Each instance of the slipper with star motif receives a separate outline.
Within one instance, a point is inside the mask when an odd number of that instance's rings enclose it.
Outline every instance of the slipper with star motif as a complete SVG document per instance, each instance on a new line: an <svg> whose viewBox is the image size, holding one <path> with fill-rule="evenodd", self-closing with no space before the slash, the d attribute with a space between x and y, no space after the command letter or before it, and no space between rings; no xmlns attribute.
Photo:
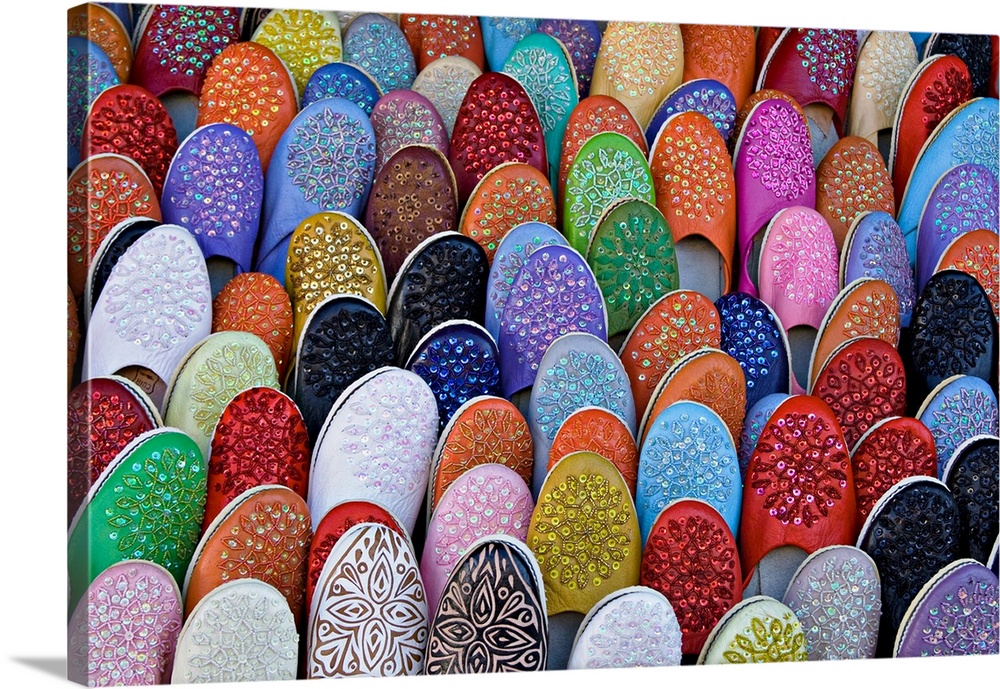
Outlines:
<svg viewBox="0 0 1000 689"><path fill-rule="evenodd" d="M793 611L782 603L768 596L755 596L743 600L728 611L719 621L706 640L698 658L697 664L735 664L807 661L808 657L804 632L801 624Z"/></svg>
<svg viewBox="0 0 1000 689"><path fill-rule="evenodd" d="M937 456L937 477L942 478L945 466L958 446L974 436L995 434L998 427L998 403L996 393L986 381L976 377L959 375L944 380L927 395L915 416L929 429L933 437Z"/></svg>
<svg viewBox="0 0 1000 689"><path fill-rule="evenodd" d="M889 213L878 211L864 212L856 217L846 236L840 257L839 284L841 290L862 278L875 278L888 284L895 293L899 312L899 326L904 328L909 326L916 297L913 275L902 231Z"/></svg>
<svg viewBox="0 0 1000 689"><path fill-rule="evenodd" d="M416 62L410 46L398 23L381 14L367 13L355 17L347 27L343 27L343 62L358 66L374 79L383 93L399 89L410 89L417 73Z"/></svg>

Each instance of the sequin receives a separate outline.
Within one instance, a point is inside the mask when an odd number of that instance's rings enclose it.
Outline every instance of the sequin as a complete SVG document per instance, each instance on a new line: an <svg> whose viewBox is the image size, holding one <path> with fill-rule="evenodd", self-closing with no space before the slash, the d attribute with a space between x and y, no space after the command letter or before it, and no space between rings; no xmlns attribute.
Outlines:
<svg viewBox="0 0 1000 689"><path fill-rule="evenodd" d="M194 78L192 92L196 93L200 90L208 65L227 45L239 41L240 27L239 9L235 8L192 6L175 6L157 5L149 12L147 22L137 45L131 80L134 84L150 85L162 79L176 84L176 77ZM165 71L158 75L154 65Z"/></svg>
<svg viewBox="0 0 1000 689"><path fill-rule="evenodd" d="M400 18L400 25L417 59L419 69L423 69L434 60L450 56L461 56L473 62L481 71L484 67L483 45L478 18L468 16L426 15L410 15L402 14Z"/></svg>
<svg viewBox="0 0 1000 689"><path fill-rule="evenodd" d="M893 485L910 476L936 476L938 463L933 435L923 424L907 418L895 418L882 421L873 426L854 448L851 458L857 505L857 523L862 524L871 512L877 502Z"/></svg>
<svg viewBox="0 0 1000 689"><path fill-rule="evenodd" d="M737 162L743 159L751 176L776 197L788 202L798 199L814 184L815 176L812 165L811 145L808 130L802 117L785 102L770 99L755 107L748 121L735 157Z"/></svg>
<svg viewBox="0 0 1000 689"><path fill-rule="evenodd" d="M375 170L381 170L385 163L399 150L405 146L418 144L431 145L447 157L449 151L448 138L442 121L431 103L421 96L408 91L397 91L384 95L373 107L370 120L375 133L376 149Z"/></svg>
<svg viewBox="0 0 1000 689"><path fill-rule="evenodd" d="M748 409L767 394L789 392L789 355L785 342L782 328L773 312L760 300L742 293L734 293L722 297L716 303L721 323L721 336L717 347L738 361L745 377Z"/></svg>
<svg viewBox="0 0 1000 689"><path fill-rule="evenodd" d="M907 326L916 300L916 292L905 241L902 230L889 213L875 211L860 220L848 240L848 252L845 264L844 283L848 284L862 277L876 278L890 285L895 293L899 304L900 326Z"/></svg>
<svg viewBox="0 0 1000 689"><path fill-rule="evenodd" d="M362 71L347 63L336 62L321 66L313 73L302 96L302 109L324 98L333 97L343 98L356 104L369 115L381 94L376 83Z"/></svg>
<svg viewBox="0 0 1000 689"><path fill-rule="evenodd" d="M343 54L339 24L334 14L330 12L307 10L279 10L270 12L254 34L253 41L270 48L285 64L292 75L299 93L304 92L310 77L315 70L322 65L342 60Z"/></svg>
<svg viewBox="0 0 1000 689"><path fill-rule="evenodd" d="M923 403L918 417L927 427L933 436L938 460L937 476L942 476L945 465L961 443L977 435L994 435L1000 425L996 395L985 381L969 376L963 376L944 386Z"/></svg>
<svg viewBox="0 0 1000 689"><path fill-rule="evenodd" d="M345 30L343 42L343 60L359 67L374 79L384 93L397 89L409 89L416 76L416 64L411 49L398 25L386 17L376 14L366 14L351 23L350 27Z"/></svg>
<svg viewBox="0 0 1000 689"><path fill-rule="evenodd" d="M653 596L648 592L633 591L599 607L597 612L582 631L577 643L586 649L586 659L578 662L585 668L660 667L681 665L681 632L674 612L669 602ZM569 667L575 667L573 658Z"/></svg>
<svg viewBox="0 0 1000 689"><path fill-rule="evenodd" d="M833 146L823 159L816 172L817 186L816 208L827 221L833 232L838 248L842 246L849 228L860 215L867 211L882 211L888 214L893 214L895 205L891 179L877 148L866 139L852 136L842 138Z"/></svg>
<svg viewBox="0 0 1000 689"><path fill-rule="evenodd" d="M293 330L293 313L289 296L280 283L269 275L251 272L239 274L225 285L213 301L212 312L212 333L232 330L248 332L257 336L267 345L274 359L279 379L283 379L291 351Z"/></svg>
<svg viewBox="0 0 1000 689"><path fill-rule="evenodd" d="M564 45L572 63L574 71L577 77L580 99L588 96L594 68L601 39L601 34L596 22L567 20L546 19L539 22L537 30L547 34L557 39Z"/></svg>
<svg viewBox="0 0 1000 689"><path fill-rule="evenodd" d="M443 120L450 141L462 102L470 86L482 73L481 69L467 59L457 56L452 56L436 60L427 65L417 76L412 85L412 90L424 96L433 104Z"/></svg>
<svg viewBox="0 0 1000 689"><path fill-rule="evenodd" d="M74 38L68 41L67 52L67 139L70 165L75 165L79 158L79 152L85 121L92 104L103 91L119 84L120 80L109 60L98 47L83 39Z"/></svg>

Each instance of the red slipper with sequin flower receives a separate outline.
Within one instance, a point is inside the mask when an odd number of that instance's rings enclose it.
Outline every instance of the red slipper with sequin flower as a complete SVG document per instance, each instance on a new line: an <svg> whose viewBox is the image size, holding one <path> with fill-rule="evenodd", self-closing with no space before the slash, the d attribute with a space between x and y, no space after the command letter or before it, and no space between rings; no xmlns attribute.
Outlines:
<svg viewBox="0 0 1000 689"><path fill-rule="evenodd" d="M293 312L289 295L276 279L264 273L249 272L238 275L227 283L215 298L212 305L212 333L229 330L247 332L258 336L269 348L274 359L279 381L284 379L291 352L293 332Z"/></svg>

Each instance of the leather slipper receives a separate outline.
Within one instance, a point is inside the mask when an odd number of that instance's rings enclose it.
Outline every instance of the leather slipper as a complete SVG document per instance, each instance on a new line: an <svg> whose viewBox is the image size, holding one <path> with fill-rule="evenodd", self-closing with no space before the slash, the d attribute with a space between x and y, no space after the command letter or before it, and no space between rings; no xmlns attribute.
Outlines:
<svg viewBox="0 0 1000 689"><path fill-rule="evenodd" d="M945 380L929 393L915 415L930 431L933 437L937 456L937 477L943 477L944 467L960 444L975 436L995 434L998 427L998 403L996 393L984 380L971 376L954 376Z"/></svg>
<svg viewBox="0 0 1000 689"><path fill-rule="evenodd" d="M478 17L466 16L400 14L399 23L411 47L417 61L418 69L422 70L435 60L451 56L458 56L473 63L481 72L485 67L484 44Z"/></svg>
<svg viewBox="0 0 1000 689"><path fill-rule="evenodd" d="M311 76L301 97L302 109L324 98L335 97L344 98L353 102L370 116L374 105L384 95L373 78L357 66L343 62L334 62L319 67Z"/></svg>
<svg viewBox="0 0 1000 689"><path fill-rule="evenodd" d="M412 90L426 97L434 106L443 120L450 141L462 102L472 82L482 74L482 69L470 60L457 55L438 58L420 66L420 71L413 83Z"/></svg>
<svg viewBox="0 0 1000 689"><path fill-rule="evenodd" d="M696 79L713 79L723 84L731 93L738 111L754 89L755 47L755 35L751 26L725 26L702 24L681 24L684 52L683 80L688 81Z"/></svg>
<svg viewBox="0 0 1000 689"><path fill-rule="evenodd" d="M517 43L527 36L536 32L538 20L534 18L520 18L493 16L482 16L479 21L483 36L484 51L486 60L486 68L490 71L498 72L503 71L503 66Z"/></svg>
<svg viewBox="0 0 1000 689"><path fill-rule="evenodd" d="M366 523L351 527L335 544L320 574L310 609L306 645L306 677L385 676L416 675L423 673L428 640L428 609L416 558L408 538L383 525Z"/></svg>
<svg viewBox="0 0 1000 689"><path fill-rule="evenodd" d="M788 662L808 661L804 631L801 624L793 611L785 605L768 596L755 596L743 600L731 609L719 621L705 642L697 661L698 665Z"/></svg>
<svg viewBox="0 0 1000 689"><path fill-rule="evenodd" d="M262 21L250 39L270 49L284 62L292 76L298 93L303 93L311 75L322 65L343 60L343 50L340 24L334 12L315 10L272 10Z"/></svg>
<svg viewBox="0 0 1000 689"><path fill-rule="evenodd" d="M902 231L889 213L877 211L863 213L857 216L848 231L840 256L839 285L841 290L862 278L875 278L888 284L895 293L899 314L899 326L905 328L909 326L916 297L913 274L910 264Z"/></svg>
<svg viewBox="0 0 1000 689"><path fill-rule="evenodd" d="M721 325L721 338L717 347L738 361L744 373L746 384L746 403L748 409L766 396L778 393L789 393L791 389L791 354L784 328L772 309L762 301L744 293L735 292L724 296L716 301Z"/></svg>
<svg viewBox="0 0 1000 689"><path fill-rule="evenodd" d="M997 233L986 230L972 230L957 237L949 244L939 260L934 272L953 269L973 275L988 294L996 317L1000 320L1000 270L997 266L996 257L1000 252L1000 240Z"/></svg>
<svg viewBox="0 0 1000 689"><path fill-rule="evenodd" d="M958 56L969 68L973 97L981 97L987 95L989 77L992 70L991 62L995 61L995 45L990 36L974 34L933 33L924 47L923 55L925 59L931 56L941 54Z"/></svg>
<svg viewBox="0 0 1000 689"><path fill-rule="evenodd" d="M724 143L728 142L733 132L737 111L735 99L731 91L723 84L713 79L702 78L686 81L664 97L658 106L645 130L645 138L651 149L661 128L673 115L683 112L698 112L711 121Z"/></svg>
<svg viewBox="0 0 1000 689"><path fill-rule="evenodd" d="M386 92L373 106L370 117L371 124L375 133L376 149L375 171L380 171L389 159L405 145L421 144L435 148L447 159L449 152L449 138L442 119L431 102L422 95L407 89L399 89Z"/></svg>
<svg viewBox="0 0 1000 689"><path fill-rule="evenodd" d="M72 290L67 287L67 388L72 388L74 372L79 354L79 346L81 334L80 329L80 318L78 314L79 310L76 301L73 296Z"/></svg>
<svg viewBox="0 0 1000 689"><path fill-rule="evenodd" d="M280 282L265 273L244 272L228 282L214 299L212 305L212 333L230 330L246 332L256 335L267 345L274 359L279 380L284 380L290 359L293 340L293 312L290 299Z"/></svg>
<svg viewBox="0 0 1000 689"><path fill-rule="evenodd" d="M148 231L160 225L159 221L140 216L127 218L115 225L104 237L93 256L88 269L80 309L84 325L89 324L96 303L108 280L114 267L127 250L133 244Z"/></svg>
<svg viewBox="0 0 1000 689"><path fill-rule="evenodd" d="M354 18L348 26L343 26L343 62L355 65L373 78L383 93L399 89L410 89L417 73L416 62L410 46L398 23L380 14L366 13Z"/></svg>
<svg viewBox="0 0 1000 689"><path fill-rule="evenodd" d="M890 135L898 105L911 74L917 69L919 59L914 41L909 33L901 31L872 31L866 37L860 47L847 116L846 132L851 135L861 137L883 150L880 141L886 134ZM889 213L895 213L894 207Z"/></svg>
<svg viewBox="0 0 1000 689"><path fill-rule="evenodd" d="M684 499L670 504L658 515L649 533L643 553L640 584L661 592L670 602L677 617L682 635L681 651L687 656L699 654L709 634L719 621L742 598L742 578L735 538L721 515L712 506L698 500Z"/></svg>
<svg viewBox="0 0 1000 689"><path fill-rule="evenodd" d="M80 146L86 119L91 106L102 92L121 83L114 64L99 46L84 37L70 36L67 41L67 168L74 169L81 161Z"/></svg>
<svg viewBox="0 0 1000 689"><path fill-rule="evenodd" d="M634 500L639 460L638 449L632 432L624 420L617 414L601 407L591 406L578 409L572 413L559 425L549 451L546 472L550 471L561 459L575 452L586 451L600 455L612 463L622 475Z"/></svg>
<svg viewBox="0 0 1000 689"><path fill-rule="evenodd" d="M998 504L996 498L998 494L998 458L1000 454L1000 439L994 436L977 436L965 441L958 446L945 466L942 479L954 495L962 521L963 543L962 551L982 563L987 563L990 548L998 536Z"/></svg>
<svg viewBox="0 0 1000 689"><path fill-rule="evenodd" d="M729 149L734 152L735 161L735 147L745 127L748 118L756 105L767 100L774 99L784 100L791 106L804 122L806 115L796 100L783 91L772 89L761 89L755 91L748 96L740 107L735 120L733 134L729 141ZM767 27L761 27L760 35L764 35Z"/></svg>
<svg viewBox="0 0 1000 689"><path fill-rule="evenodd" d="M699 291L714 301L730 290L732 282L732 258L736 241L736 192L732 165L723 138L709 120L697 112L680 112L666 120L651 145L650 163L658 206L670 227L676 248L681 287Z"/></svg>
<svg viewBox="0 0 1000 689"><path fill-rule="evenodd" d="M67 35L79 37L89 40L105 54L113 67L120 83L128 83L133 59L133 53L129 34L123 22L113 12L102 5L94 3L87 3L70 9L67 13Z"/></svg>
<svg viewBox="0 0 1000 689"><path fill-rule="evenodd" d="M762 398L752 405L748 405L742 432L740 436L738 456L741 479L745 479L750 460L762 432L777 407L789 397L789 393L772 393Z"/></svg>
<svg viewBox="0 0 1000 689"><path fill-rule="evenodd" d="M569 55L578 83L578 93L580 100L588 97L597 56L602 37L600 28L596 21L582 20L544 19L538 23L537 31L547 34L560 41Z"/></svg>

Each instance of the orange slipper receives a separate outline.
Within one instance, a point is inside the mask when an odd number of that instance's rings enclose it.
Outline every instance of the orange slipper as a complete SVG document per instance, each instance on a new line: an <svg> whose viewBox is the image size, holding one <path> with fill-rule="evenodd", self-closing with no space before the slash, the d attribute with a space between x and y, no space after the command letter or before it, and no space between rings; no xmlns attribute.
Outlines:
<svg viewBox="0 0 1000 689"><path fill-rule="evenodd" d="M231 330L251 333L259 337L269 348L274 358L279 380L284 380L291 353L293 330L293 313L290 299L286 291L276 279L264 273L249 272L238 275L227 283L213 300L212 311L212 333Z"/></svg>
<svg viewBox="0 0 1000 689"><path fill-rule="evenodd" d="M637 478L638 462L638 450L633 435L624 421L616 414L600 407L585 407L575 411L560 425L549 451L547 467L547 471L551 471L560 460L573 453L583 451L595 453L611 462L620 471L634 499Z"/></svg>
<svg viewBox="0 0 1000 689"><path fill-rule="evenodd" d="M479 70L485 69L485 56L482 35L478 18L473 16L400 14L399 23L417 61L417 70L422 70L435 60L449 56L460 56L474 63Z"/></svg>
<svg viewBox="0 0 1000 689"><path fill-rule="evenodd" d="M738 111L753 90L755 61L755 37L753 27L745 26L690 25L685 24L680 27L683 40L684 63L683 78L685 82L701 78L714 79L725 85L733 95Z"/></svg>
<svg viewBox="0 0 1000 689"><path fill-rule="evenodd" d="M133 53L127 29L122 22L115 14L99 4L86 3L68 10L68 35L81 37L89 40L102 50L109 59L115 70L121 83L128 83L132 65Z"/></svg>
<svg viewBox="0 0 1000 689"><path fill-rule="evenodd" d="M856 136L846 136L837 141L822 160L816 172L816 209L826 220L832 230L838 251L842 250L847 233L858 216L867 211L884 211L890 215L894 213L895 203L891 177L876 146L867 140Z"/></svg>
<svg viewBox="0 0 1000 689"><path fill-rule="evenodd" d="M972 275L983 287L989 297L995 316L1000 320L1000 272L997 265L997 257L1000 253L1000 239L997 232L985 229L978 229L961 235L952 241L939 260L934 272L953 269Z"/></svg>

